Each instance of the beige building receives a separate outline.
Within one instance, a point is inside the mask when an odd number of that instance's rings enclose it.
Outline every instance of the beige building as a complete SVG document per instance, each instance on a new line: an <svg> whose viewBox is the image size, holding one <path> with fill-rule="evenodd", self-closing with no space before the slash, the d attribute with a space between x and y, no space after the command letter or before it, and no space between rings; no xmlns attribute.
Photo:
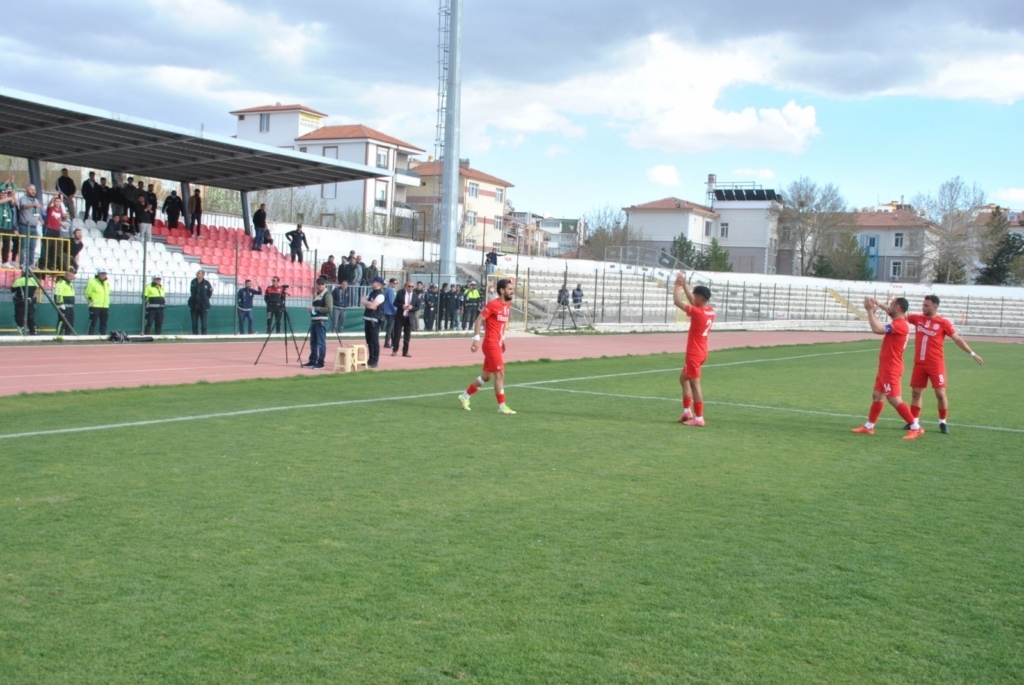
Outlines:
<svg viewBox="0 0 1024 685"><path fill-rule="evenodd" d="M460 165L459 189L460 245L487 251L492 247L502 250L504 246L516 243L520 238L506 220L507 191L514 186L510 182L472 168L468 160L461 160ZM413 161L409 168L421 178L421 184L417 187L409 187L406 192L407 203L418 212L423 212L427 219L428 225L435 226L439 219L435 213L439 212L443 165L437 161L417 163Z"/></svg>
<svg viewBox="0 0 1024 685"><path fill-rule="evenodd" d="M875 281L916 283L924 281L927 274L927 265L932 257L934 240L929 234L939 230L935 224L911 211L900 209L892 211L872 211L851 213L851 227L857 236L861 247L867 252L868 265L873 269Z"/></svg>

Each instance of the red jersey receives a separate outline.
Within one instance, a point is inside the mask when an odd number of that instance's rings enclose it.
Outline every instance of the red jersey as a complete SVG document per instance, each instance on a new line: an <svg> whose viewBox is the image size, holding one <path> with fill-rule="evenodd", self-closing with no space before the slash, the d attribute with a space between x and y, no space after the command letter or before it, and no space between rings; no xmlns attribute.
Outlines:
<svg viewBox="0 0 1024 685"><path fill-rule="evenodd" d="M883 339L879 356L879 376L892 377L901 377L904 369L903 353L907 343L909 332L909 325L905 317L894 320L885 326L886 333Z"/></svg>
<svg viewBox="0 0 1024 685"><path fill-rule="evenodd" d="M928 368L940 369L944 368L944 357L943 346L945 337L955 335L956 331L952 323L948 320L940 316L929 318L922 314L911 314L906 317L909 323L915 326L916 330L914 360L915 366L919 365Z"/></svg>
<svg viewBox="0 0 1024 685"><path fill-rule="evenodd" d="M682 308L691 320L687 343L687 354L706 357L708 352L707 343L709 333L714 322L716 312L712 306L699 307L694 305L687 304Z"/></svg>
<svg viewBox="0 0 1024 685"><path fill-rule="evenodd" d="M482 347L486 349L495 349L500 350L503 343L511 308L509 303L504 302L500 296L490 301L484 308L481 314L485 319L485 332Z"/></svg>

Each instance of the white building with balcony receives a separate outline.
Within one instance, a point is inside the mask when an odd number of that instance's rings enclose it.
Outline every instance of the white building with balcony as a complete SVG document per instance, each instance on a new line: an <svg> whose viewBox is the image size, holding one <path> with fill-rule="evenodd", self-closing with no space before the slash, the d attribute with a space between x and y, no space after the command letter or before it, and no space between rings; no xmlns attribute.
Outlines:
<svg viewBox="0 0 1024 685"><path fill-rule="evenodd" d="M391 172L391 176L371 180L329 184L307 187L302 190L319 198L322 209L319 217L304 217L307 223L330 227L350 224L355 217L364 222L364 227L372 223L380 227L413 220L416 214L407 204L407 188L420 186L420 175L409 169L410 160L425 151L413 145L361 124L329 126L324 124L327 115L302 105L286 105L276 104L231 112L237 119L237 138L314 155L354 162Z"/></svg>

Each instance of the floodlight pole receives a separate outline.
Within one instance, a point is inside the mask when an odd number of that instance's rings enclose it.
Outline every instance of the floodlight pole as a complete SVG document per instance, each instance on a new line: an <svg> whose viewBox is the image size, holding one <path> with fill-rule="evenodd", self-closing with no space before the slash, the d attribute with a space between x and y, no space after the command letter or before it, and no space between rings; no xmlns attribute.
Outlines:
<svg viewBox="0 0 1024 685"><path fill-rule="evenodd" d="M459 222L460 132L461 88L461 16L462 0L450 0L449 53L449 59L446 101L443 158L440 251L440 272L441 282L455 282L456 270L456 252Z"/></svg>

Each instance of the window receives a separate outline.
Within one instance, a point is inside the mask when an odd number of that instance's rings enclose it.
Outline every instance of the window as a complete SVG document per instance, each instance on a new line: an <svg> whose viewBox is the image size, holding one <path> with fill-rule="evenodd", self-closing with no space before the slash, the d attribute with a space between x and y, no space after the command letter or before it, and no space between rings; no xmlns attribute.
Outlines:
<svg viewBox="0 0 1024 685"><path fill-rule="evenodd" d="M320 221L320 225L324 227L332 228L336 227L336 214L321 214Z"/></svg>
<svg viewBox="0 0 1024 685"><path fill-rule="evenodd" d="M378 183L376 187L375 207L380 208L387 208L387 185L385 184Z"/></svg>
<svg viewBox="0 0 1024 685"><path fill-rule="evenodd" d="M729 223L723 222L720 226L720 238L728 238L729 234Z"/></svg>
<svg viewBox="0 0 1024 685"><path fill-rule="evenodd" d="M238 119L239 121L243 121L245 120L245 116L244 114L242 115L238 115Z"/></svg>
<svg viewBox="0 0 1024 685"><path fill-rule="evenodd" d="M477 198L479 194L479 184L472 182L468 182L468 197Z"/></svg>
<svg viewBox="0 0 1024 685"><path fill-rule="evenodd" d="M475 249L476 245L475 240L471 239L467 239L464 246L467 248L471 249Z"/></svg>
<svg viewBox="0 0 1024 685"><path fill-rule="evenodd" d="M337 183L322 184L322 199L336 199L337 195ZM333 159L338 159L338 146L325 146L322 150L322 157Z"/></svg>
<svg viewBox="0 0 1024 685"><path fill-rule="evenodd" d="M903 261L892 261L891 264L891 280L896 281L900 280L902 278L903 266Z"/></svg>
<svg viewBox="0 0 1024 685"><path fill-rule="evenodd" d="M495 216L494 221L494 225L496 230L502 230L503 226L503 218L500 216Z"/></svg>
<svg viewBox="0 0 1024 685"><path fill-rule="evenodd" d="M376 164L378 168L388 169L388 149L377 147L377 159Z"/></svg>
<svg viewBox="0 0 1024 685"><path fill-rule="evenodd" d="M902 248L904 245L904 234L901 232L894 234L894 248Z"/></svg>
<svg viewBox="0 0 1024 685"><path fill-rule="evenodd" d="M467 226L474 227L477 225L477 213L469 210L466 214L465 222Z"/></svg>
<svg viewBox="0 0 1024 685"><path fill-rule="evenodd" d="M307 153L308 149L307 147L299 147L299 152L303 153Z"/></svg>
<svg viewBox="0 0 1024 685"><path fill-rule="evenodd" d="M917 269L917 265L915 261L907 261L904 266L905 278L909 280L915 280L919 278Z"/></svg>
<svg viewBox="0 0 1024 685"><path fill-rule="evenodd" d="M494 242L493 244L492 242L492 247L497 250L500 250L501 248L501 243L499 242Z"/></svg>
<svg viewBox="0 0 1024 685"><path fill-rule="evenodd" d="M260 120L259 129L261 133L270 131L270 114L260 114Z"/></svg>
<svg viewBox="0 0 1024 685"><path fill-rule="evenodd" d="M868 246L871 250L872 249L876 248L877 244L877 240L875 236L872 236L868 238Z"/></svg>
<svg viewBox="0 0 1024 685"><path fill-rule="evenodd" d="M503 203L504 197L504 188L497 188L495 191L495 201L499 203Z"/></svg>
<svg viewBox="0 0 1024 685"><path fill-rule="evenodd" d="M705 229L704 233L705 237L710 237L713 233L713 221L705 221Z"/></svg>
<svg viewBox="0 0 1024 685"><path fill-rule="evenodd" d="M789 243L792 239L791 230L789 227L783 227L780 233L780 240L785 243Z"/></svg>

